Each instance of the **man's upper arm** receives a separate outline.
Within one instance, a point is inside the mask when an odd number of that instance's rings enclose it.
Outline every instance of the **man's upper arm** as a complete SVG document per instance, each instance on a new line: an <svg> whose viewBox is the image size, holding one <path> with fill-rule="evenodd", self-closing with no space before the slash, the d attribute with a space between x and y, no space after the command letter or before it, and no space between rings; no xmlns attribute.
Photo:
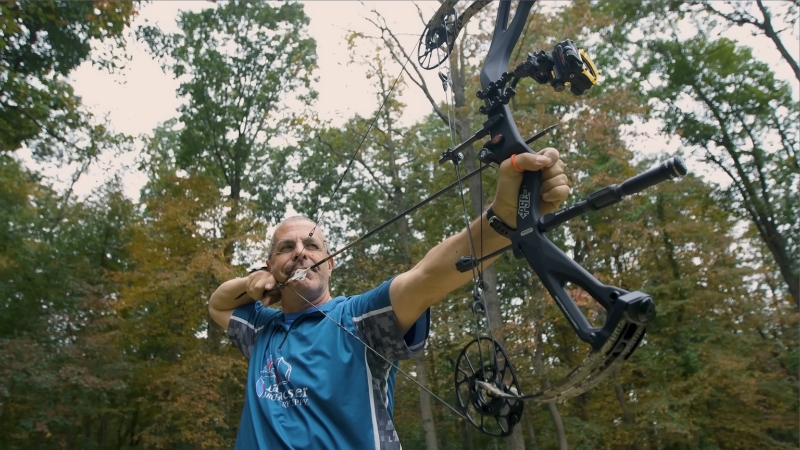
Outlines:
<svg viewBox="0 0 800 450"><path fill-rule="evenodd" d="M249 359L253 347L258 334L267 324L271 320L281 313L277 310L265 307L260 302L256 302L240 306L233 310L228 317L228 324L227 333L232 345L241 351L244 356Z"/></svg>
<svg viewBox="0 0 800 450"><path fill-rule="evenodd" d="M420 262L410 270L396 277L393 281L390 291L390 300L400 326L404 333L423 312L452 292L470 281L473 277L471 270L461 274L456 268L456 262L461 257L470 255L472 246L486 255L508 244L508 239L493 231L489 225L484 214L470 224L471 233L463 231L447 239L430 250ZM471 235L476 240L471 247L468 240ZM494 259L483 262L488 266Z"/></svg>
<svg viewBox="0 0 800 450"><path fill-rule="evenodd" d="M389 290L389 297L401 332L406 333L424 312L451 292L467 283L471 278L471 273L462 274L455 269L455 259L448 264L453 267L451 271L441 264L437 267L425 263L426 256L416 267L395 277Z"/></svg>
<svg viewBox="0 0 800 450"><path fill-rule="evenodd" d="M399 275L393 279L390 288L390 301L400 329L401 334L405 334L413 325L417 320L435 301L431 301L426 293L414 288L415 277L413 270Z"/></svg>
<svg viewBox="0 0 800 450"><path fill-rule="evenodd" d="M234 310L222 310L222 311L215 309L209 305L209 314L212 319L225 330L227 331L229 327L229 323Z"/></svg>
<svg viewBox="0 0 800 450"><path fill-rule="evenodd" d="M389 297L389 292L395 280L390 280L373 289L362 294L350 297L346 301L347 315L351 317L353 324L361 339L371 348L375 350L388 359L397 360L410 358L415 352L420 351L423 347L430 328L430 317L424 310L412 323L417 325L413 333L408 333L408 327L400 332L398 321Z"/></svg>

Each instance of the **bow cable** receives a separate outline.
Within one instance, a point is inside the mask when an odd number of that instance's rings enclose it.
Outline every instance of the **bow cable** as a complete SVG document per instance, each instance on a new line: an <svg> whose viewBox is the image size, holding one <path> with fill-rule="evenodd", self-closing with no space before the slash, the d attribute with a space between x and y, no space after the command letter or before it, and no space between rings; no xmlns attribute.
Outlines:
<svg viewBox="0 0 800 450"><path fill-rule="evenodd" d="M473 286L473 302L472 313L476 323L475 334L480 342L480 332L481 326L479 314L484 316L489 337L493 342L492 325L485 305L484 293L483 260L481 258L480 263L471 266ZM461 202L466 234L469 245L470 255L474 259L478 258L475 248L470 227L471 222L464 193L464 188L460 162L463 158L463 153L452 154L451 160L454 164ZM453 92L451 78L444 74L442 69L439 74L445 94L448 107L448 128L450 140L450 148L457 148L455 117L455 93ZM483 349L479 344L477 348L481 373L485 376L486 365L484 361ZM452 59L449 54L442 58L446 60L446 74L453 74ZM497 359L496 348L492 344L489 357L490 365L496 364ZM483 185L482 176L478 179L480 204L483 205ZM446 42L451 42L450 29L445 23L444 30ZM483 227L481 221L479 235L482 256L483 234ZM448 45L451 52L455 45L456 36L452 36L452 45ZM439 46L437 53L442 50Z"/></svg>

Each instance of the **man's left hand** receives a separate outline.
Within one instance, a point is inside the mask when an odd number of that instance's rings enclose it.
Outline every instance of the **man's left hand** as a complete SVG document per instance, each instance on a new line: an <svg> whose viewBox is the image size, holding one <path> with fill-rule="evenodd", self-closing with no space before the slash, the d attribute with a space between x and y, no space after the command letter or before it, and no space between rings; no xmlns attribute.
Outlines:
<svg viewBox="0 0 800 450"><path fill-rule="evenodd" d="M540 204L540 213L544 215L556 211L560 205L567 197L570 191L569 182L564 172L564 164L559 158L559 152L553 148L547 148L535 153L525 153L516 155L514 161L517 168L513 166L510 158L502 162L500 166L497 191L493 204L493 209L496 215L511 228L516 228L517 211L519 191L522 183L524 172L519 172L516 168L526 171L542 170L542 184Z"/></svg>

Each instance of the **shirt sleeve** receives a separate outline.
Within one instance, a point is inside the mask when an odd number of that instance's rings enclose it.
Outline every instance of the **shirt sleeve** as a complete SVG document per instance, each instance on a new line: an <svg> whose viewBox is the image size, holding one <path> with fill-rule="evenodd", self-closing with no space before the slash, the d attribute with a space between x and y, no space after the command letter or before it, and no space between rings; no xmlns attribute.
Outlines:
<svg viewBox="0 0 800 450"><path fill-rule="evenodd" d="M241 351L245 358L250 359L251 352L258 334L264 327L269 322L281 313L279 311L271 308L264 307L260 301L240 306L235 309L230 320L228 330L228 335L231 341L232 345Z"/></svg>
<svg viewBox="0 0 800 450"><path fill-rule="evenodd" d="M400 334L400 329L390 301L389 290L392 279L361 295L352 296L348 300L349 312L352 318L353 324L360 337L368 345L379 352L389 360L398 360L410 358L417 352L423 349L430 329L430 310L426 310L404 336Z"/></svg>

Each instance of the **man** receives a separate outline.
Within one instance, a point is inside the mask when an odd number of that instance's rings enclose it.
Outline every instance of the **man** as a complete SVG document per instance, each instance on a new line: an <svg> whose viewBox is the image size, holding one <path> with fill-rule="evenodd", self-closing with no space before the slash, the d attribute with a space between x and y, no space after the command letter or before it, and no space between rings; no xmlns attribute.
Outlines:
<svg viewBox="0 0 800 450"><path fill-rule="evenodd" d="M250 360L245 403L236 444L236 449L291 448L325 449L400 448L392 417L395 368L388 361L408 358L423 347L429 327L429 307L471 280L472 274L457 272L454 261L470 253L469 235L475 241L472 247L487 254L509 244L509 240L490 228L485 213L470 225L471 233L461 232L436 246L412 269L363 294L347 297L332 297L327 284L335 264L332 259L306 274L305 279L288 282L283 289L275 289L278 283L286 282L297 272L325 258L327 254L323 231L306 218L287 219L276 228L266 269L222 284L209 300L210 316L227 330L233 344ZM556 149L546 149L536 154L522 154L501 163L496 196L491 208L496 216L510 228L516 228L517 201L524 170L543 170L541 209L543 214L554 211L567 195L570 188ZM265 307L281 301L283 311Z"/></svg>

